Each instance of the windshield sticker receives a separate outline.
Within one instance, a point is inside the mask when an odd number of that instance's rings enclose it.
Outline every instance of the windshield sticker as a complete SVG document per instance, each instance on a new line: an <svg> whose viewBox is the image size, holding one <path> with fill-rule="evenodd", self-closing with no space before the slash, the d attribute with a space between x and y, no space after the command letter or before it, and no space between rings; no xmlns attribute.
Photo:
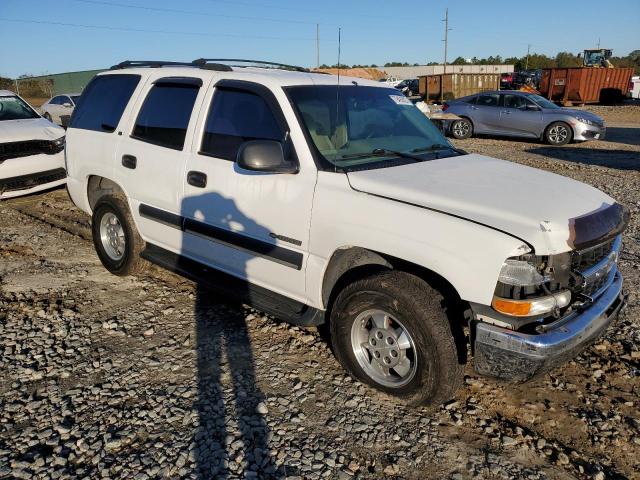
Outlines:
<svg viewBox="0 0 640 480"><path fill-rule="evenodd" d="M406 97L402 95L389 95L392 101L398 105L409 105L409 106L413 105L411 101Z"/></svg>

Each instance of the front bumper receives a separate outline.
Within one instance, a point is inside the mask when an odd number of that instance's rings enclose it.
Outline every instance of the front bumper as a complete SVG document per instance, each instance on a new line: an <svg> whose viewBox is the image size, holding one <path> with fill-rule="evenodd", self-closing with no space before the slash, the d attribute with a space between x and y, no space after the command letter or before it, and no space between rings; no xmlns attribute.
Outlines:
<svg viewBox="0 0 640 480"><path fill-rule="evenodd" d="M606 130L605 126L590 125L580 122L576 122L573 127L574 129L574 140L578 141L597 140L602 140L605 138Z"/></svg>
<svg viewBox="0 0 640 480"><path fill-rule="evenodd" d="M474 332L474 364L476 371L480 374L518 382L526 381L559 365L574 357L601 335L619 313L625 304L625 298L622 292L622 276L617 271L613 273L613 280L606 290L587 308L573 313L551 325L549 329L540 334L527 334L500 327L483 322L476 322Z"/></svg>

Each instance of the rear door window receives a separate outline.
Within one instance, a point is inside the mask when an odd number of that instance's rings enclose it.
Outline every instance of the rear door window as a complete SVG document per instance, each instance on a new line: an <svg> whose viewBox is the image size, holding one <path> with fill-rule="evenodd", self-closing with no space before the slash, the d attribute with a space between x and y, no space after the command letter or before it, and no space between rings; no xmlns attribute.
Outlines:
<svg viewBox="0 0 640 480"><path fill-rule="evenodd" d="M132 135L136 139L168 148L179 150L183 149L186 133L198 92L199 86L192 84L168 83L156 83L150 90L138 115Z"/></svg>
<svg viewBox="0 0 640 480"><path fill-rule="evenodd" d="M284 133L266 101L259 95L246 91L226 89L218 89L214 95L206 123L200 152L218 158L235 161L240 145L248 140L270 140L283 141Z"/></svg>
<svg viewBox="0 0 640 480"><path fill-rule="evenodd" d="M477 97L476 105L480 106L493 107L499 107L499 94L484 94Z"/></svg>
<svg viewBox="0 0 640 480"><path fill-rule="evenodd" d="M131 74L116 74L114 75L101 75L94 78L85 89L76 106L70 124L70 128L74 128L105 132L114 132L129 101L140 80L140 76Z"/></svg>

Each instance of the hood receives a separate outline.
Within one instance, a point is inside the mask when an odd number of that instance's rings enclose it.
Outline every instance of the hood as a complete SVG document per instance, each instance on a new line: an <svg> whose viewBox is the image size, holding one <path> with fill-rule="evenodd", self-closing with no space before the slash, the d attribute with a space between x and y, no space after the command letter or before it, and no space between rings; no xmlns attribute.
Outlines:
<svg viewBox="0 0 640 480"><path fill-rule="evenodd" d="M551 254L565 252L573 248L575 233L572 226L576 218L585 217L615 204L614 200L602 192L592 187L565 177L529 167L476 154L470 154L395 167L351 172L347 174L351 187L355 190L438 211L485 225L516 237L532 245L537 254Z"/></svg>
<svg viewBox="0 0 640 480"><path fill-rule="evenodd" d="M604 120L597 115L591 112L584 110L579 110L567 108L562 108L560 109L545 109L544 112L545 114L554 113L569 115L575 118L584 118L592 121L598 124L604 124Z"/></svg>
<svg viewBox="0 0 640 480"><path fill-rule="evenodd" d="M33 119L9 120L0 121L0 143L8 143L32 140L55 140L65 135L65 130L43 118L37 118Z"/></svg>

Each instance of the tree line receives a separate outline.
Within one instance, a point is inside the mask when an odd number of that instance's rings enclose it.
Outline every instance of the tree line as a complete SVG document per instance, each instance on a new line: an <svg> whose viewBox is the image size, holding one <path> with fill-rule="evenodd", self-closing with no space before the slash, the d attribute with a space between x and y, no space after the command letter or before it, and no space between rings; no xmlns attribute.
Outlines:
<svg viewBox="0 0 640 480"><path fill-rule="evenodd" d="M533 53L519 57L508 57L504 58L499 55L482 58L472 57L470 61L460 56L448 63L452 65L506 65L513 64L516 71L527 69L579 67L583 65L582 53L575 54L570 52L562 51L551 57L544 54ZM610 60L615 67L633 67L636 74L640 74L640 48L631 52L629 55L620 57L612 57ZM358 64L350 65L342 64L328 65L324 64L319 68L379 68L380 66L376 64L364 65ZM383 67L419 66L421 64L395 61L384 63ZM442 62L429 62L425 65L440 65Z"/></svg>

